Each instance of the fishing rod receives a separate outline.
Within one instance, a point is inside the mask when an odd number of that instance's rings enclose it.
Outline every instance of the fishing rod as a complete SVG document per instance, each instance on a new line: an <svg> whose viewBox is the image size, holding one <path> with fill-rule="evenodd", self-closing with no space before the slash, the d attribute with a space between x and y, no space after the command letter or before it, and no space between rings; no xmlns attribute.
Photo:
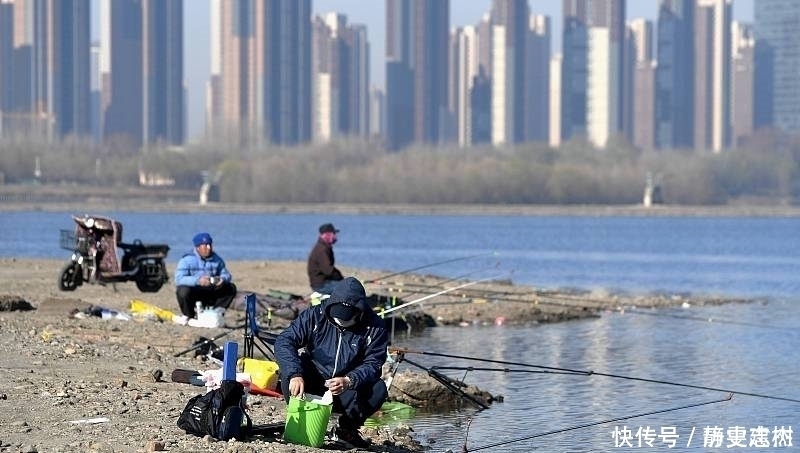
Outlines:
<svg viewBox="0 0 800 453"><path fill-rule="evenodd" d="M498 268L499 262L495 266L491 266L480 269L462 274L461 275L444 280L441 281L438 286L441 287L445 284L460 280L475 274L481 272L494 268ZM404 293L403 297L413 296L419 294L430 294L424 292L420 290L413 291L405 294L402 288L387 288L385 292L392 293L394 292L399 293Z"/></svg>
<svg viewBox="0 0 800 453"><path fill-rule="evenodd" d="M469 282L431 294L425 296L411 301L382 311L380 314L386 314L424 301L447 293L455 290L476 284L482 282L490 280L497 278L497 276L493 276L482 279Z"/></svg>
<svg viewBox="0 0 800 453"><path fill-rule="evenodd" d="M430 376L456 395L474 404L481 409L488 409L488 406L471 395L462 390L460 387L464 385L463 383L455 380L443 374L432 368L427 368L405 357L402 360L427 372L429 376Z"/></svg>
<svg viewBox="0 0 800 453"><path fill-rule="evenodd" d="M528 294L509 291L485 290L471 288L464 290L460 293L454 293L450 296L465 298L475 298L488 295L498 295L489 297L493 300L518 303L526 303L588 310L609 311L625 314L645 315L655 317L667 317L675 319L721 324L727 324L779 330L795 330L791 327L779 326L720 318L673 314L661 311L657 312L648 312L634 307L615 306L617 307L608 306L608 301L571 296L545 295L536 291ZM474 301L458 300L437 303L436 305L463 304L471 303ZM598 305L584 305L572 303L566 301L585 302L593 303ZM522 299L531 294L538 299ZM438 285L426 285L416 284L416 286L424 286L434 288ZM668 307L647 307L649 309L666 308ZM423 290L418 290L416 294L424 294Z"/></svg>
<svg viewBox="0 0 800 453"><path fill-rule="evenodd" d="M621 375L608 373L599 372L591 370L581 370L523 363L471 357L415 350L407 348L396 348L395 346L394 350L408 354L417 354L449 358L465 360L469 360L506 365L526 367L549 370L570 372L590 376L600 376L612 378L666 385L688 388L737 394L745 396L800 403L800 399L776 396L721 388L654 379ZM392 346L389 351L393 350Z"/></svg>
<svg viewBox="0 0 800 453"><path fill-rule="evenodd" d="M721 403L732 400L733 394L729 393L726 398L690 404L682 406L629 415L565 428L550 431L536 434L512 440L494 443L468 449L465 441L462 451L466 452L483 450L541 437L594 426L638 418L646 416L667 413L685 409Z"/></svg>
<svg viewBox="0 0 800 453"><path fill-rule="evenodd" d="M496 252L488 252L479 254L456 258L445 260L424 265L392 273L368 280L367 280L362 283L367 284L380 283L381 280L388 278L405 274L427 268L464 260L491 255L496 255Z"/></svg>

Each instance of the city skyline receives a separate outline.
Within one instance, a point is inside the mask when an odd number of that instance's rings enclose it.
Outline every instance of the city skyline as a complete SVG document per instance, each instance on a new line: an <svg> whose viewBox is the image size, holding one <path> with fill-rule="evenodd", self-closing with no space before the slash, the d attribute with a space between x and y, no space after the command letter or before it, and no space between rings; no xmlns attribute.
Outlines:
<svg viewBox="0 0 800 453"><path fill-rule="evenodd" d="M187 141L202 137L205 124L205 88L210 76L209 36L210 10L210 0L193 0L193 8L185 8L184 42L192 44L185 47L185 80L188 96ZM314 15L335 12L346 15L349 24L363 24L367 26L367 35L371 48L370 78L372 85L385 88L385 1L365 0L312 0L312 11ZM450 0L451 22L451 27L476 24L484 13L490 10L491 0ZM550 16L553 27L553 52L561 52L561 12L562 0L529 0L530 12ZM657 13L659 0L638 0L627 3L627 20L640 17L655 21ZM752 22L754 0L734 0L733 20Z"/></svg>
<svg viewBox="0 0 800 453"><path fill-rule="evenodd" d="M603 75L603 73L609 71L598 71L596 70L591 73L595 78L592 82L586 81L593 84L593 95L598 96L591 99L592 103L586 105L593 105L595 109L590 112L594 115L590 119L585 113L581 113L579 109L584 107L580 107L573 112L569 111L565 111L565 115L570 118L569 122L562 124L562 128L566 126L573 127L574 125L574 129L567 130L561 135L564 139L581 133L581 131L589 133L591 140L601 146L614 131L622 130L618 123L623 119L618 115L622 108L622 104L616 104L622 101L623 93L616 88L609 86L603 87L604 82L602 78L596 78ZM188 55L184 58L178 60L186 63L187 67L195 65L195 69L186 69L187 76L178 78L177 83L172 85L178 85L185 84L188 90L190 99L187 103L187 114L195 118L199 116L206 116L198 113L201 105L206 105L207 100L205 93L205 87L211 82L213 70L210 62L211 58L208 58L203 61L195 61L191 55L210 54L209 49L219 48L215 40L210 46L195 38L199 36L199 30L207 29L206 35L210 35L214 36L214 27L211 26L210 21L196 20L185 15L177 14L181 17L184 18L185 22L191 24L190 29L195 29L196 31L188 31L185 33L177 33L186 40L186 44L179 44L182 48L185 47ZM620 24L631 17L637 15L636 10L632 9L628 11L623 7L619 11L616 18L612 19L597 19L594 15L595 19L581 18L577 18L578 24L577 35L568 37L558 31L559 26L563 21L563 26L574 27L573 18L569 18L569 21L562 19L560 13L552 14L554 15L546 14L540 17L555 18L551 21L553 22L552 30L548 31L546 35L553 36L554 45L549 44L544 47L551 47L558 53L568 51L565 49L560 49L555 42L561 39L569 40L571 46L579 46L575 48L578 53L574 56L580 56L587 48L581 43L579 38L584 32L580 29L586 25L592 26L593 21L599 20L603 22L610 20L616 24ZM436 118L439 118L439 114L433 113L436 111L442 111L443 106L437 107L432 105L421 107L433 110L423 116L422 112L415 112L413 117L415 121L420 120L426 116L433 118L429 121L423 120L421 124L426 128L433 124L431 131L422 132L419 126L415 124L415 137L412 141L421 142L425 142L438 143L441 139L436 137L443 134L449 137L452 133L452 125L444 123L438 126L434 124ZM602 27L596 30L594 29L588 31L597 35L589 38L593 46L591 56L593 58L601 58L601 60L593 61L593 65L599 64L602 66L592 66L599 68L609 65L613 66L619 64L618 60L610 61L601 61L607 58L602 55L610 55L613 60L615 54L622 54L622 49L616 50L612 47L604 47L603 41L609 39L608 37L604 38L598 33L603 33ZM446 18L433 28L445 32L464 25L460 23L451 22L450 19L454 10L463 13L464 9L454 4L452 9L448 0L447 2L442 3L441 11L437 13L440 17ZM436 82L432 79L428 80L429 76L424 73L417 73L415 72L413 76L415 85L423 86L419 93L411 93L415 96L428 90L423 82L430 83L440 87L434 92L441 93L447 92L447 87L437 85L441 82ZM492 118L497 121L493 126L506 128L509 125L501 126L506 121L502 118L516 118L517 121L523 115L515 114L508 116L508 110L506 117L498 116L509 107L493 103L491 107L492 111ZM524 139L521 137L517 137L518 133L510 129L503 131L499 129L492 131L493 139L491 140L497 144L506 142L506 139L500 137L514 137L511 141L516 143ZM317 2L312 2L308 0L308 5L302 17L308 16L309 22L313 14L318 14L328 6L333 6L330 2L321 1ZM374 40L372 46L370 46L372 50L372 54L380 56L387 48L385 43L381 43L380 38ZM571 93L565 93L562 91L561 98L568 99L564 96L572 96L571 102L577 102L579 106L584 103L581 100L581 88L576 85L575 87L578 91ZM510 72L505 74L491 74L491 80L505 80L506 88L513 89L512 93L518 92L518 88L513 88L512 85L508 85ZM372 69L379 72L373 68L383 68L388 70L390 65L385 63L383 58L378 57L373 60ZM733 8L737 3L730 0L724 0L727 5L726 21L731 21L732 12ZM384 80L379 76L370 77L372 85L381 87L390 82ZM444 57L437 57L432 54L426 57L422 54L418 54L413 58L420 58L425 61L442 61ZM492 99L496 99L499 103L502 98L502 92L495 92L499 85L493 82L492 87ZM385 15L384 24L391 16L386 13L392 3L388 0L383 4L383 8L373 8L378 10L383 9ZM727 61L728 57L724 57L723 54L711 48L705 49L701 46L697 49L713 52L713 57L722 57L723 61ZM103 33L99 48L108 47L112 41ZM57 84L58 80L53 77L58 76L58 72L48 73L40 71L35 73L39 77L44 74L53 79ZM439 45L449 39L445 36L437 36L436 39L429 44L432 45ZM619 70L611 72L611 80L616 80L616 83L622 83L623 78L613 74L622 74ZM57 118L60 124L68 124L69 116L62 114L52 118ZM192 6L209 6L208 10L211 10L210 5L214 2L196 1ZM722 79L718 82L714 82L714 87L717 89L728 84L727 79ZM720 107L721 99L716 99L712 101L709 98L708 102L712 102L715 108ZM195 126L192 137L203 132L203 128ZM350 18L347 12L338 11L338 12L346 23L348 21L343 18ZM498 36L490 37L487 35L482 38L485 42L489 43ZM720 145L721 141L717 140L713 148L718 150L725 145ZM496 52L491 58L505 58L507 57L501 56L503 52ZM520 5L525 4L526 11L530 3L526 0L519 0ZM48 104L47 108L52 109L58 107L58 103L53 101L52 106ZM46 8L42 7L36 10L44 14L48 11ZM89 22L87 19L84 23L85 30L88 31L89 27ZM568 66L563 74L571 74L573 73ZM653 0L649 3L655 6L659 4L659 0ZM448 111L455 111L453 105L449 105L446 107ZM621 36L621 31L612 31L612 35ZM566 53L564 55L565 60L572 61L576 59L571 56L568 60ZM75 53L70 58L80 58L80 53ZM88 10L89 0L82 0L86 6L86 10ZM444 71L440 69L432 72L442 75ZM273 124L264 130L272 130L277 126ZM99 2L96 0L91 3L96 9ZM23 0L16 2L21 5L29 5ZM611 104L607 104L610 100L616 98L620 99ZM716 36L720 36L721 30L717 30L713 32ZM493 65L485 64L484 66L491 71ZM193 89L194 84L202 86L202 89ZM482 11L484 7L492 7L489 5L479 4ZM697 43L704 43L706 39L699 35L701 40ZM389 55L384 55L391 63L393 58ZM695 81L695 84L704 87L704 83ZM172 140L173 143L181 143L182 139ZM358 26L361 22L352 21L351 24ZM455 82L454 79L444 83L449 85ZM632 2L632 4L642 5L645 2ZM267 79L268 83L273 83L273 77ZM713 127L720 131L721 129L716 123ZM704 142L699 137L695 137L695 141ZM307 42L309 37L302 38L302 42ZM546 2L552 6L559 2ZM388 27L392 30L393 26L390 20ZM48 42L43 38L35 42ZM521 57L515 57L510 61L517 61ZM616 43L618 38L611 37L612 41ZM720 120L723 124L728 123L724 118ZM317 13L311 7L316 4ZM472 20L468 20L468 24L476 24ZM500 60L500 65L496 68L501 68L504 66ZM380 30L382 28L375 25L374 29ZM454 61L448 64L455 68ZM484 29L481 33L487 33L489 29ZM619 1L624 3L624 0L610 0L614 2ZM364 31L361 36L366 36L368 32ZM482 16L487 10L475 16ZM491 33L496 34L497 30L492 29ZM700 104L696 104L695 108L704 106ZM196 123L196 120L189 119L189 122ZM302 120L301 123L305 125L308 121ZM741 0L742 4L747 4L746 0ZM540 14L532 10L531 10L531 14ZM218 14L210 14L210 16L218 17ZM710 29L701 33L711 33ZM519 36L511 40L519 41ZM180 104L180 98L175 98L178 103ZM591 124L586 121L590 120L595 120ZM564 2L564 8L567 8L567 2ZM537 96L537 99L543 99L543 96ZM606 110L605 104L612 110ZM21 56L25 49L20 49ZM604 5L607 3L597 3L597 5ZM570 16L576 14L572 12L567 15ZM418 99L415 103L422 105ZM281 108L280 111L283 112L288 110ZM421 36L417 39L428 39ZM527 96L531 93L520 93ZM275 96L268 96L268 99L272 99ZM727 116L727 108L722 107L725 111ZM525 137L526 140L534 138L532 137ZM502 15L501 13L496 20L499 20ZM274 38L268 42L276 42ZM148 83L146 88L150 87L152 84ZM564 107L569 107L570 104L565 104ZM483 58L488 58L488 55L480 57ZM539 6L544 6L544 2L542 2ZM609 122L611 117L616 118ZM698 33L703 29L698 28ZM722 75L727 78L727 73ZM454 0L458 3L462 0ZM528 16L528 14L522 14L522 16ZM179 27L171 27L173 30ZM23 81L25 77L18 79ZM611 46L618 46L618 43ZM108 58L99 61L106 61ZM724 31L721 36L725 36ZM510 35L504 39L509 39ZM189 48L193 52L188 52ZM542 64L537 64L538 68ZM716 131L715 135L720 135ZM112 4L117 5L116 1ZM708 108L713 107L709 104ZM608 3L609 6L614 3ZM653 20L648 17L647 20ZM466 27L470 29L475 27ZM181 52L175 52L176 55ZM305 74L306 70L301 72ZM305 141L304 138L299 141ZM153 65L147 64L148 67ZM497 9L496 5L493 9ZM201 51L197 51L198 47ZM526 71L530 71L529 67ZM105 82L103 85L105 90ZM316 95L312 98L316 99ZM724 103L728 103L726 99ZM205 132L209 132L206 128ZM475 3L470 4L475 6ZM549 37L547 42L550 42ZM223 65L223 68L228 66ZM333 92L334 96L337 93ZM305 96L300 97L305 99ZM107 109L103 108L104 112ZM134 133L134 136L139 135ZM303 133L304 137L307 134ZM228 2L221 2L224 4ZM475 12L480 11L476 9ZM551 90L555 89L553 86ZM152 140L148 138L147 141ZM110 0L106 0L108 3ZM119 0L122 4L122 0ZM688 0L693 2L694 0ZM609 8L608 6L603 8ZM53 11L56 11L54 7ZM596 10L599 12L602 10ZM552 27L546 27L549 29ZM727 46L729 44L723 44ZM304 66L308 66L306 63ZM363 80L367 80L365 77ZM319 89L317 87L313 89ZM610 89L612 91L606 91ZM396 91L394 93L400 93ZM63 135L63 131L60 135ZM51 49L50 51L55 51ZM618 94L613 93L618 92ZM623 108L628 109L628 107Z"/></svg>

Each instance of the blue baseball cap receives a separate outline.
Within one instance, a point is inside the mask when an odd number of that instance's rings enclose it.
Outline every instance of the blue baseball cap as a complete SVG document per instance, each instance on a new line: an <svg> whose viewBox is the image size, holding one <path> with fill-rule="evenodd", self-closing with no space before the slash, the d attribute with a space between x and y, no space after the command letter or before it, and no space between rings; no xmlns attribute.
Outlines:
<svg viewBox="0 0 800 453"><path fill-rule="evenodd" d="M210 234L205 232L203 232L196 234L193 238L193 243L195 247L197 247L203 244L212 244L213 240Z"/></svg>

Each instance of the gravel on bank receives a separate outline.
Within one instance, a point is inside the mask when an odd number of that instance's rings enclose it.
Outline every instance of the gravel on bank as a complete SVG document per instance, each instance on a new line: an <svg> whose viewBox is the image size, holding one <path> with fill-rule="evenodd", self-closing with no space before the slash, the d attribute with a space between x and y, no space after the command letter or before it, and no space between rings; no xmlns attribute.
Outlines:
<svg viewBox="0 0 800 453"><path fill-rule="evenodd" d="M56 285L60 269L67 261L0 258L0 385L0 452L139 452L146 451L211 452L302 452L323 450L289 444L279 439L262 436L244 441L221 442L188 436L175 423L187 400L203 388L170 381L169 376L174 369L209 369L209 364L190 354L175 355L192 346L199 336L220 336L220 342L243 339L237 328L240 312L225 316L232 329L199 329L146 319L127 321L95 317L79 318L70 315L91 305L126 312L132 299L140 299L164 309L177 310L173 288L170 283L157 293L141 294L133 283L82 286L73 292L60 292ZM441 325L462 326L466 334L487 325L537 324L601 315L603 311L690 304L735 302L731 300L670 295L632 296L571 292L544 291L503 281L489 281L414 305L416 309ZM260 293L275 289L301 295L308 292L303 262L235 262L228 263L240 289ZM444 284L439 278L422 275L407 275L368 286L368 292L406 296L412 300ZM419 451L421 447L410 426L364 429L376 445L368 451L399 452ZM257 424L281 423L286 419L283 399L253 395L248 398L251 416ZM355 274L366 281L383 275L380 271L343 268L346 273Z"/></svg>

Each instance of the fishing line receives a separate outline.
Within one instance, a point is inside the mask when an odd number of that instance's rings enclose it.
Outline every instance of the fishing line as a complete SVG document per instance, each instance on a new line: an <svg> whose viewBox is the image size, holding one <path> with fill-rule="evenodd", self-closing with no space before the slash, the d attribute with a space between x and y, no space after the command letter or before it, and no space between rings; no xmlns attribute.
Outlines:
<svg viewBox="0 0 800 453"><path fill-rule="evenodd" d="M365 284L379 283L380 280L409 273L415 271L445 264L490 255L496 255L496 252L488 252L479 254L456 258L446 260L428 264L385 275L369 280L362 282Z"/></svg>
<svg viewBox="0 0 800 453"><path fill-rule="evenodd" d="M683 315L660 312L646 312L632 309L628 311L624 311L624 314L634 314L658 317L667 317L676 319L698 321L709 323L722 324L728 324L762 328L781 330L795 330L797 329L783 326L777 326L765 324L742 321L728 320L711 317L706 317L687 315Z"/></svg>
<svg viewBox="0 0 800 453"><path fill-rule="evenodd" d="M604 424L637 418L645 416L667 413L685 409L726 402L732 399L733 394L729 393L727 397L723 399L709 401L691 404L678 407L647 412L609 419L570 427L541 433L512 440L489 444L470 449L468 449L465 442L462 452L476 451L488 449L545 436Z"/></svg>
<svg viewBox="0 0 800 453"><path fill-rule="evenodd" d="M405 308L412 305L447 293L458 289L473 285L478 283L495 279L503 275L509 275L507 273L497 275L469 282L450 288L431 294L425 296L400 305L382 311L378 314L387 314L394 311Z"/></svg>
<svg viewBox="0 0 800 453"><path fill-rule="evenodd" d="M492 266L487 267L473 271L454 277L442 281L436 286L442 287L444 284L460 280L477 273L486 271L490 269L496 269L500 264L499 262ZM401 293L405 297L421 294L431 294L425 292L421 290L417 290L406 293L404 292L404 288L399 288L406 285L403 283L394 283L399 287L391 287L386 289L387 292L392 293ZM413 286L421 286L419 285L410 285Z"/></svg>
<svg viewBox="0 0 800 453"><path fill-rule="evenodd" d="M719 324L727 324L779 330L795 330L795 328L783 326L732 320L721 318L674 314L660 311L656 312L647 312L635 307L609 307L607 301L570 296L544 295L538 291L528 294L509 291L485 290L468 288L459 293L450 294L451 296L465 298L477 298L481 296L492 299L494 301L509 302L562 307L587 310L606 311L616 312L622 314L633 314L660 317ZM459 300L436 303L436 305L453 305L474 303L471 301ZM427 288L434 288L438 285L426 285L416 284L415 286ZM568 302L587 302L598 305L583 305L575 303ZM522 299L523 297L532 295L537 298L536 300ZM663 307L647 307L647 309L655 310ZM423 294L424 290L418 290L416 294ZM498 295L491 297L486 297L486 295Z"/></svg>
<svg viewBox="0 0 800 453"><path fill-rule="evenodd" d="M398 351L407 354L413 353L433 356L476 361L506 365L528 367L548 370L572 372L578 374L584 374L590 376L600 376L628 380L666 385L712 391L730 393L754 397L800 403L799 399L749 392L706 386L682 383L664 380L637 377L598 372L590 370L580 370L522 363L479 358L447 354L413 350L405 348L393 348Z"/></svg>

